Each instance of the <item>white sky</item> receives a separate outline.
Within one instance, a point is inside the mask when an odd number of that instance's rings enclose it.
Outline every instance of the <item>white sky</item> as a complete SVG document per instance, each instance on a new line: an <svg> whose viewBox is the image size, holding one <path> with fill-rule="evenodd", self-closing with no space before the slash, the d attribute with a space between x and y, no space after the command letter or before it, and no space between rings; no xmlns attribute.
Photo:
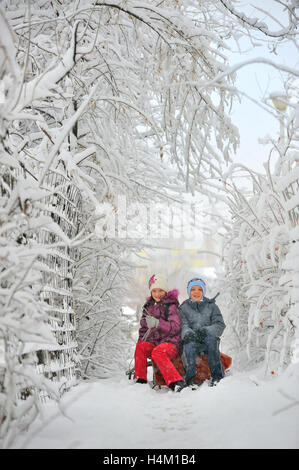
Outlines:
<svg viewBox="0 0 299 470"><path fill-rule="evenodd" d="M243 97L241 104L236 103L231 116L234 123L239 128L241 143L234 160L244 164L258 171L264 171L263 164L268 158L269 151L271 147L259 144L258 139L270 135L278 139L279 135L279 121L263 110L258 106L247 99ZM248 95L260 102L268 96L271 92L283 91L283 86L282 75L278 70L268 65L262 64L252 64L238 70L237 87ZM234 52L230 54L230 61L231 65L253 58L259 57L263 57L271 60L278 64L283 64L298 70L299 56L298 52L293 45L289 43L280 45L277 49L278 54L270 54L266 45L261 47L251 47L251 51L241 54L237 51L237 47L233 45ZM246 1L239 2L237 10L244 13L249 17L257 17L263 20L272 29L276 31L282 28L264 15L255 9L250 5L255 4L274 15L285 25L288 24L282 10L274 0L254 0L250 2ZM245 49L251 45L246 39L241 43ZM260 38L265 37L258 33L255 35Z"/></svg>

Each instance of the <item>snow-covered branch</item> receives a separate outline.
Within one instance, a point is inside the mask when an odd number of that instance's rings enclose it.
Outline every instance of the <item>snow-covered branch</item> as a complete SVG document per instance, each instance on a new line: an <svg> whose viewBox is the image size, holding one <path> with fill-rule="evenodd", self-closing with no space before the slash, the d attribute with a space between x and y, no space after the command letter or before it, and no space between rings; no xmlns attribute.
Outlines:
<svg viewBox="0 0 299 470"><path fill-rule="evenodd" d="M261 32L266 36L274 38L286 38L294 36L299 33L296 32L297 26L298 18L296 14L296 10L297 6L295 2L291 1L286 1L286 3L279 1L275 2L280 4L287 8L289 13L289 24L277 31L271 31L268 26L265 22L261 21L257 18L251 18L247 16L243 13L238 11L234 8L231 0L219 0L222 5L234 16L240 20L243 25L247 25L250 29L257 30Z"/></svg>

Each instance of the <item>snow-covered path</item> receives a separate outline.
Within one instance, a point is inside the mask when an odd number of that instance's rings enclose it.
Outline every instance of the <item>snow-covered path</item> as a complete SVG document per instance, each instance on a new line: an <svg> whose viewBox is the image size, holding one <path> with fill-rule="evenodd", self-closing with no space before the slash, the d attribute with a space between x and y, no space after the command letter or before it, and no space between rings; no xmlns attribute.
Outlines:
<svg viewBox="0 0 299 470"><path fill-rule="evenodd" d="M211 388L204 383L198 391L187 389L178 394L168 390L156 392L147 385L136 384L123 376L110 379L82 383L65 395L62 401L67 417L59 416L49 422L49 417L53 417L58 412L53 403L47 404L44 408L44 422L40 421L36 422L30 432L15 443L15 448L39 448L128 449L189 449L286 448L299 448L299 403L282 411L292 403L289 397L298 398L298 372L290 377L285 376L267 381L261 381L255 376L236 372L224 379L217 387Z"/></svg>

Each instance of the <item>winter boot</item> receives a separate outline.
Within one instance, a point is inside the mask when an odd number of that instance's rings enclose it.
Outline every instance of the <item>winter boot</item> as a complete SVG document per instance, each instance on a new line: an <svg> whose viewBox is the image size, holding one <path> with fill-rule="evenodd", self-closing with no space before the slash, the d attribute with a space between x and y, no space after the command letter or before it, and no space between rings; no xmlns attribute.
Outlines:
<svg viewBox="0 0 299 470"><path fill-rule="evenodd" d="M212 378L209 380L209 387L212 387L217 386L217 385L220 381L222 379L218 379Z"/></svg>
<svg viewBox="0 0 299 470"><path fill-rule="evenodd" d="M139 377L136 381L136 383L142 384L146 384L147 382L147 380L140 378Z"/></svg>
<svg viewBox="0 0 299 470"><path fill-rule="evenodd" d="M170 384L170 388L175 392L177 393L182 391L186 386L187 388L187 383L183 380L178 380L180 381L176 381Z"/></svg>
<svg viewBox="0 0 299 470"><path fill-rule="evenodd" d="M195 384L191 386L191 390L195 391L198 390L199 390L200 386L201 385Z"/></svg>

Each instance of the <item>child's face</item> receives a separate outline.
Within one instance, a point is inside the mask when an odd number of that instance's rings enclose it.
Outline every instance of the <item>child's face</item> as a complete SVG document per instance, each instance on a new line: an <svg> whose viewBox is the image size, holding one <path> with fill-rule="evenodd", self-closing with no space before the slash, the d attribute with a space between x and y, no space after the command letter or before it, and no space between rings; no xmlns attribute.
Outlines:
<svg viewBox="0 0 299 470"><path fill-rule="evenodd" d="M202 288L199 286L193 286L190 292L192 300L196 301L200 301L202 299L203 293Z"/></svg>
<svg viewBox="0 0 299 470"><path fill-rule="evenodd" d="M165 291L159 288L153 288L151 292L153 299L157 302L159 302L164 296L165 298L166 293Z"/></svg>

